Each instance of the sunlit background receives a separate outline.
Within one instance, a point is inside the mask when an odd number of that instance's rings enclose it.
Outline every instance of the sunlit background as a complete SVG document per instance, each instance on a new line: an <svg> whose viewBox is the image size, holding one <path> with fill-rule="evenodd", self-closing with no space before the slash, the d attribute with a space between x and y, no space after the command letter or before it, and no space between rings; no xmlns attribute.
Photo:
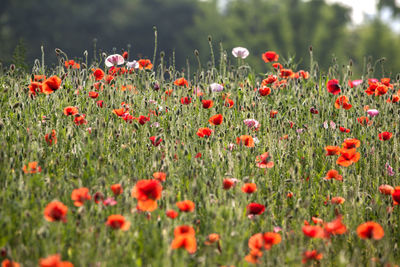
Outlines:
<svg viewBox="0 0 400 267"><path fill-rule="evenodd" d="M157 52L165 51L167 61L176 63L176 67L183 68L197 64L193 51L198 49L203 66L210 60L210 47L208 36L212 36L212 44L216 59L220 56L220 49L228 51L237 46L243 46L249 49L251 54L246 60L259 71L264 71L266 67L260 58L260 54L270 49L278 52L282 59L297 63L300 67L307 68L309 63L309 47L313 46L313 52L321 70L327 71L333 61L341 65L353 61L355 68L355 75L360 75L370 60L372 67L379 58L386 57L383 68L375 66L379 71L394 77L400 70L400 24L398 15L400 14L400 1L396 0L230 0L66 0L59 1L49 0L34 1L30 0L3 0L0 9L0 61L4 64L16 63L22 66L31 67L35 58L41 58L40 46L44 45L46 62L50 64L55 63L54 48L60 48L72 58L78 60L83 58L83 52L87 49L90 59L98 57L100 51L111 53L129 49L130 59L145 58L153 59L154 41L153 25L158 28L158 45Z"/></svg>

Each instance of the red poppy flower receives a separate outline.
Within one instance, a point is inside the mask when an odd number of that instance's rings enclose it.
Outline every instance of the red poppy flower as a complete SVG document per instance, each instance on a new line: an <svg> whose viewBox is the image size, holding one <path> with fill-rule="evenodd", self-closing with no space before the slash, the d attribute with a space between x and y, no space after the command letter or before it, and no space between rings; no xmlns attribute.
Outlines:
<svg viewBox="0 0 400 267"><path fill-rule="evenodd" d="M139 69L152 69L153 67L153 65L149 59L140 59L139 61L138 59Z"/></svg>
<svg viewBox="0 0 400 267"><path fill-rule="evenodd" d="M114 195L116 196L121 194L123 193L123 189L121 185L122 184L114 184L110 186L111 190L112 190Z"/></svg>
<svg viewBox="0 0 400 267"><path fill-rule="evenodd" d="M250 194L254 193L257 189L257 187L255 183L245 183L242 187L242 189L241 187L242 192L249 194Z"/></svg>
<svg viewBox="0 0 400 267"><path fill-rule="evenodd" d="M74 202L74 205L78 207L82 206L85 201L91 199L91 197L89 193L89 189L85 187L81 188L75 189L72 191L71 198Z"/></svg>
<svg viewBox="0 0 400 267"><path fill-rule="evenodd" d="M33 81L36 82L43 82L46 78L46 76L44 75L34 75L34 77ZM32 80L31 81L32 83Z"/></svg>
<svg viewBox="0 0 400 267"><path fill-rule="evenodd" d="M185 212L190 212L194 211L195 207L195 205L192 201L188 200L184 200L184 201L177 202L176 205L179 209L180 211Z"/></svg>
<svg viewBox="0 0 400 267"><path fill-rule="evenodd" d="M233 185L234 187L237 181L236 179L226 178L223 181L223 187L226 191L227 190L233 187Z"/></svg>
<svg viewBox="0 0 400 267"><path fill-rule="evenodd" d="M254 264L260 264L260 263L259 259L261 258L263 254L262 251L258 250L251 250L249 254L245 256L244 260L245 259L248 262Z"/></svg>
<svg viewBox="0 0 400 267"><path fill-rule="evenodd" d="M347 232L347 228L342 222L342 216L340 215L338 215L333 221L325 223L324 224L325 237L328 238L332 235L341 235L346 233Z"/></svg>
<svg viewBox="0 0 400 267"><path fill-rule="evenodd" d="M75 61L73 60L68 60L70 61L65 61L64 65L65 65L66 68L73 67L71 66L75 65Z"/></svg>
<svg viewBox="0 0 400 267"><path fill-rule="evenodd" d="M111 82L115 79L114 76L110 75L107 75L105 79L105 81L107 84L111 84Z"/></svg>
<svg viewBox="0 0 400 267"><path fill-rule="evenodd" d="M394 202L394 205L398 205L400 202L400 188L398 187L396 187L393 192L392 194L392 198Z"/></svg>
<svg viewBox="0 0 400 267"><path fill-rule="evenodd" d="M340 196L336 197L332 197L331 202L333 204L343 204L345 201L346 200L342 197L338 197Z"/></svg>
<svg viewBox="0 0 400 267"><path fill-rule="evenodd" d="M334 94L332 95L336 95L340 93L341 89L339 83L340 82L336 79L331 79L333 80L329 80L327 84L327 88L328 92Z"/></svg>
<svg viewBox="0 0 400 267"><path fill-rule="evenodd" d="M278 111L276 110L271 110L270 113L270 118L275 118L278 113Z"/></svg>
<svg viewBox="0 0 400 267"><path fill-rule="evenodd" d="M310 74L309 73L309 72L302 70L298 71L297 74L301 77L299 78L305 79L309 79Z"/></svg>
<svg viewBox="0 0 400 267"><path fill-rule="evenodd" d="M154 146L158 147L157 146L164 140L160 137L152 136L149 138L153 145Z"/></svg>
<svg viewBox="0 0 400 267"><path fill-rule="evenodd" d="M393 134L390 132L383 132L378 134L380 140L385 141L389 140L390 139L391 139Z"/></svg>
<svg viewBox="0 0 400 267"><path fill-rule="evenodd" d="M174 210L167 210L166 212L166 216L172 219L174 219L180 214Z"/></svg>
<svg viewBox="0 0 400 267"><path fill-rule="evenodd" d="M310 113L315 114L319 114L319 112L316 108L312 107L310 109Z"/></svg>
<svg viewBox="0 0 400 267"><path fill-rule="evenodd" d="M96 81L102 80L103 79L105 75L104 71L98 68L94 70L93 74L95 78Z"/></svg>
<svg viewBox="0 0 400 267"><path fill-rule="evenodd" d="M323 238L325 237L325 233L323 228L320 226L306 225L302 227L303 234L311 238Z"/></svg>
<svg viewBox="0 0 400 267"><path fill-rule="evenodd" d="M206 137L208 137L212 134L213 130L212 130L207 127L203 128L199 128L196 134L201 138Z"/></svg>
<svg viewBox="0 0 400 267"><path fill-rule="evenodd" d="M65 108L64 107L63 113L68 116L73 115L79 114L78 113L78 108L70 106L69 106Z"/></svg>
<svg viewBox="0 0 400 267"><path fill-rule="evenodd" d="M188 82L185 78L181 77L183 78L180 78L174 81L174 85L179 86L184 86L188 87Z"/></svg>
<svg viewBox="0 0 400 267"><path fill-rule="evenodd" d="M209 123L212 125L218 125L222 124L223 120L223 116L221 114L217 114L215 115L211 117L210 116Z"/></svg>
<svg viewBox="0 0 400 267"><path fill-rule="evenodd" d="M38 162L34 161L35 162L29 162L28 165L24 165L24 167L22 169L26 175L27 174L29 173L32 174L37 173L42 171L42 169L39 165L38 167Z"/></svg>
<svg viewBox="0 0 400 267"><path fill-rule="evenodd" d="M59 221L66 222L66 216L68 209L67 205L66 207L62 202L57 201L53 201L47 205L44 211L44 216L47 221L51 222L55 221Z"/></svg>
<svg viewBox="0 0 400 267"><path fill-rule="evenodd" d="M102 203L104 199L104 195L100 192L96 192L93 196L94 202L97 204Z"/></svg>
<svg viewBox="0 0 400 267"><path fill-rule="evenodd" d="M361 142L358 139L354 138L346 138L343 143L342 146L342 148L347 149L356 148L360 147Z"/></svg>
<svg viewBox="0 0 400 267"><path fill-rule="evenodd" d="M87 120L85 119L86 115L84 114L81 115L77 114L76 114L74 118L74 123L79 126L80 125L85 124L83 125L87 124Z"/></svg>
<svg viewBox="0 0 400 267"><path fill-rule="evenodd" d="M188 253L192 254L196 252L197 248L197 243L194 235L188 234L183 234L175 237L171 244L171 249L175 249L184 248Z"/></svg>
<svg viewBox="0 0 400 267"><path fill-rule="evenodd" d="M122 55L122 56L126 61L128 59L128 55L129 56L127 51L124 51Z"/></svg>
<svg viewBox="0 0 400 267"><path fill-rule="evenodd" d="M386 195L392 195L395 191L395 190L392 186L385 184L384 185L380 185L379 188L380 193ZM399 192L400 194L400 191Z"/></svg>
<svg viewBox="0 0 400 267"><path fill-rule="evenodd" d="M162 191L162 187L158 180L141 180L137 182L132 191L132 197L138 199L138 209L144 211L152 211L156 209L157 208L157 204L156 200L160 199L161 197Z"/></svg>
<svg viewBox="0 0 400 267"><path fill-rule="evenodd" d="M346 129L345 127L340 126L339 128L341 132L349 133L350 131L350 129Z"/></svg>
<svg viewBox="0 0 400 267"><path fill-rule="evenodd" d="M261 96L266 96L270 94L271 92L271 88L267 87L261 87L263 88L259 88L259 90L258 90Z"/></svg>
<svg viewBox="0 0 400 267"><path fill-rule="evenodd" d="M257 162L256 166L260 168L271 168L275 165L274 164L271 160L270 162L271 157L268 152L266 152L261 155L256 157L256 162Z"/></svg>
<svg viewBox="0 0 400 267"><path fill-rule="evenodd" d="M211 234L209 234L206 241L203 243L206 245L210 245L219 241L220 239L220 238L219 234L213 233Z"/></svg>
<svg viewBox="0 0 400 267"><path fill-rule="evenodd" d="M176 227L175 226L174 232L174 236L176 237L180 235L187 234L195 236L195 231L193 227L188 225L181 225Z"/></svg>
<svg viewBox="0 0 400 267"><path fill-rule="evenodd" d="M147 116L140 115L138 119L139 124L143 125L148 121L150 121L150 116L146 117Z"/></svg>
<svg viewBox="0 0 400 267"><path fill-rule="evenodd" d="M43 88L42 83L38 82L31 82L31 84L29 86L29 91L31 95L36 96L37 93L43 93Z"/></svg>
<svg viewBox="0 0 400 267"><path fill-rule="evenodd" d="M265 210L265 206L261 204L257 203L251 203L247 205L247 214L255 215L259 215L263 213Z"/></svg>
<svg viewBox="0 0 400 267"><path fill-rule="evenodd" d="M101 90L102 92L104 88L104 84L101 82L97 82L93 84L93 85L96 90Z"/></svg>
<svg viewBox="0 0 400 267"><path fill-rule="evenodd" d="M130 227L130 222L126 220L124 216L120 215L109 215L107 219L106 225L114 229L120 229L123 231L127 231Z"/></svg>
<svg viewBox="0 0 400 267"><path fill-rule="evenodd" d="M326 146L325 149L327 153L326 152L326 156L337 155L339 155L340 151L340 147L336 146Z"/></svg>
<svg viewBox="0 0 400 267"><path fill-rule="evenodd" d="M161 182L164 182L166 179L166 175L167 177L166 173L162 172L157 172L153 173L153 178Z"/></svg>
<svg viewBox="0 0 400 267"><path fill-rule="evenodd" d="M379 96L384 95L387 93L388 89L389 88L385 85L381 85L377 87L375 91L375 96Z"/></svg>
<svg viewBox="0 0 400 267"><path fill-rule="evenodd" d="M250 237L249 242L248 240L248 245L251 250L260 250L258 251L265 250L270 250L272 246L280 243L281 241L281 235L277 233L271 232L267 232L265 233L258 233Z"/></svg>
<svg viewBox="0 0 400 267"><path fill-rule="evenodd" d="M346 110L351 109L352 105L348 103L349 99L345 96L343 96L345 95L338 97L335 102L335 108L338 109L342 108Z"/></svg>
<svg viewBox="0 0 400 267"><path fill-rule="evenodd" d="M236 140L237 144L239 144L243 145L247 147L253 147L255 146L254 141L254 140L251 136L247 135L243 135L239 137Z"/></svg>
<svg viewBox="0 0 400 267"><path fill-rule="evenodd" d="M294 72L290 69L282 69L284 68L280 69L280 77L283 78L293 78L294 76Z"/></svg>
<svg viewBox="0 0 400 267"><path fill-rule="evenodd" d="M93 99L96 99L99 95L99 93L94 91L90 91L88 94L89 97Z"/></svg>
<svg viewBox="0 0 400 267"><path fill-rule="evenodd" d="M195 156L194 158L201 158L202 157L202 153L198 152Z"/></svg>
<svg viewBox="0 0 400 267"><path fill-rule="evenodd" d="M303 254L302 263L305 264L308 262L313 260L318 261L322 259L323 257L322 253L318 253L318 251L317 250L314 250L310 251L305 251Z"/></svg>
<svg viewBox="0 0 400 267"><path fill-rule="evenodd" d="M360 153L355 151L357 150L354 148L352 149L341 149L340 152L341 156L337 159L336 163L344 167L347 167L359 161L360 157Z"/></svg>
<svg viewBox="0 0 400 267"><path fill-rule="evenodd" d="M326 175L323 179L326 180L334 179L340 181L344 180L343 179L341 175L338 174L340 173L336 170L329 170Z"/></svg>
<svg viewBox="0 0 400 267"><path fill-rule="evenodd" d="M279 68L279 70L283 68L282 64L278 63L274 63L272 64L273 68L274 68L278 70Z"/></svg>
<svg viewBox="0 0 400 267"><path fill-rule="evenodd" d="M273 62L278 61L279 57L279 56L276 52L272 51L268 51L263 54L262 55L262 60L263 58L264 62L268 63L269 62Z"/></svg>
<svg viewBox="0 0 400 267"><path fill-rule="evenodd" d="M202 104L203 108L208 109L214 106L212 105L214 104L213 100L202 100Z"/></svg>
<svg viewBox="0 0 400 267"><path fill-rule="evenodd" d="M9 259L4 259L2 262L2 267L20 267L20 264L19 263L14 261L10 261Z"/></svg>
<svg viewBox="0 0 400 267"><path fill-rule="evenodd" d="M378 240L382 239L384 235L384 231L381 225L375 222L371 221L369 221L358 226L357 228L357 232L358 236L362 239L373 239Z"/></svg>
<svg viewBox="0 0 400 267"><path fill-rule="evenodd" d="M173 89L169 89L165 91L165 95L170 96L172 95L173 91Z"/></svg>
<svg viewBox="0 0 400 267"><path fill-rule="evenodd" d="M274 75L268 75L268 77L262 81L261 85L264 86L266 86L273 83L277 81L278 77Z"/></svg>
<svg viewBox="0 0 400 267"><path fill-rule="evenodd" d="M121 108L119 109L115 109L114 108L113 113L120 117L124 115L127 111L125 108Z"/></svg>
<svg viewBox="0 0 400 267"><path fill-rule="evenodd" d="M369 118L365 116L364 116L357 118L357 121L363 126L370 126L372 123L372 121L369 121Z"/></svg>
<svg viewBox="0 0 400 267"><path fill-rule="evenodd" d="M59 89L61 85L61 80L60 78L56 76L52 76L44 81L42 85L43 93L46 94L50 94Z"/></svg>
<svg viewBox="0 0 400 267"><path fill-rule="evenodd" d="M104 101L102 100L100 100L96 102L96 105L101 108L103 107Z"/></svg>
<svg viewBox="0 0 400 267"><path fill-rule="evenodd" d="M71 262L67 261L61 261L61 256L58 254L54 254L56 255L51 255L46 258L40 258L39 263L39 267L74 267L74 266Z"/></svg>
<svg viewBox="0 0 400 267"><path fill-rule="evenodd" d="M224 106L230 108L232 108L234 104L234 101L232 99L226 98L224 102Z"/></svg>
<svg viewBox="0 0 400 267"><path fill-rule="evenodd" d="M46 134L45 137L45 141L46 141L49 146L50 144L50 146L54 144L54 145L57 144L56 130L55 132L54 128L51 132L51 133Z"/></svg>
<svg viewBox="0 0 400 267"><path fill-rule="evenodd" d="M189 105L191 102L191 98L189 97L182 97L180 101L181 103L181 104L185 105Z"/></svg>

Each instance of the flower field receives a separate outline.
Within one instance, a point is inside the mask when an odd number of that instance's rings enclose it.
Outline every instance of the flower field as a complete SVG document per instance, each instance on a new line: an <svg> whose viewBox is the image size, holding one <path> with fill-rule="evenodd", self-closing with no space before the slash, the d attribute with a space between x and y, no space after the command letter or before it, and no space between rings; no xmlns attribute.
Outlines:
<svg viewBox="0 0 400 267"><path fill-rule="evenodd" d="M251 51L238 46L230 52L212 53L207 68L187 66L184 70L178 68L162 53L152 59L134 59L127 53L104 55L90 63L87 58L71 60L63 51L56 49L58 64L50 67L37 59L31 73L26 73L13 66L0 72L0 163L1 199L0 220L0 247L2 266L272 266L396 266L400 261L398 243L400 239L399 118L400 87L398 78L391 75L376 78L374 71L378 64L366 63L366 72L360 77L354 77L351 62L345 66L333 65L327 72L320 71L311 56L310 68L303 71L271 50L259 56L269 70L260 74L245 62Z"/></svg>

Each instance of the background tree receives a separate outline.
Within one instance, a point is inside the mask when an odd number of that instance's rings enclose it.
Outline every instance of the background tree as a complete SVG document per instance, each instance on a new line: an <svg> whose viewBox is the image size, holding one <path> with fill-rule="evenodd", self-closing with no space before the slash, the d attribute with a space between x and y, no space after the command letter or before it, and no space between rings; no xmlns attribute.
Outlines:
<svg viewBox="0 0 400 267"><path fill-rule="evenodd" d="M350 9L337 4L329 4L322 0L227 0L224 8L220 8L220 0L116 0L112 2L105 0L64 0L60 1L46 0L38 1L28 0L3 0L0 9L0 61L8 64L13 62L13 52L21 39L26 45L27 64L31 66L35 58L40 58L40 46L44 44L47 64L55 61L54 48L59 47L71 57L77 59L81 58L86 49L92 57L94 53L93 40L97 40L97 48L110 53L128 49L127 45L131 44L130 59L142 57L153 59L154 39L153 25L158 27L158 52L165 51L167 60L172 60L174 50L176 65L180 68L185 68L187 59L191 65L198 65L192 51L198 49L203 66L210 60L210 50L207 38L211 34L216 59L221 42L229 54L232 48L238 46L247 47L251 53L246 61L259 71L265 71L267 66L260 58L261 54L268 50L277 51L283 60L295 57L295 62L300 63L299 68L309 67L309 46L312 45L314 56L322 70L327 70L334 56L340 64L346 64L352 58L355 68L355 76L360 75L364 64L364 56L371 55L375 61L380 54L386 57L385 70L394 75L400 71L396 49L400 41L399 36L377 17L357 27L351 25ZM394 14L399 14L395 0L380 0L378 8L389 7Z"/></svg>

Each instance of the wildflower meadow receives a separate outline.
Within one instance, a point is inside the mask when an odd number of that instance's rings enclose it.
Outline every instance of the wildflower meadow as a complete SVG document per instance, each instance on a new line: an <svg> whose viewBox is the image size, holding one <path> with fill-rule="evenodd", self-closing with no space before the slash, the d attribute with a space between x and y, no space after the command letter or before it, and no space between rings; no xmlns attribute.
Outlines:
<svg viewBox="0 0 400 267"><path fill-rule="evenodd" d="M173 56L154 50L153 58L133 58L128 50L101 53L93 60L86 52L82 55L69 55L56 48L57 64L47 65L43 58L35 61L32 70L27 72L14 65L0 67L0 179L1 183L0 244L2 267L33 266L295 266L394 266L400 262L399 249L400 234L399 127L400 77L393 73L386 73L381 62L366 61L363 75L355 77L351 62L340 66L334 61L329 69L321 71L311 49L308 69L298 69L296 61L267 50L257 57L269 70L262 74L247 63L246 58L253 52L243 47L227 48L210 46L210 62L201 62L195 50L196 63L176 67ZM375 75L378 68L382 77Z"/></svg>

